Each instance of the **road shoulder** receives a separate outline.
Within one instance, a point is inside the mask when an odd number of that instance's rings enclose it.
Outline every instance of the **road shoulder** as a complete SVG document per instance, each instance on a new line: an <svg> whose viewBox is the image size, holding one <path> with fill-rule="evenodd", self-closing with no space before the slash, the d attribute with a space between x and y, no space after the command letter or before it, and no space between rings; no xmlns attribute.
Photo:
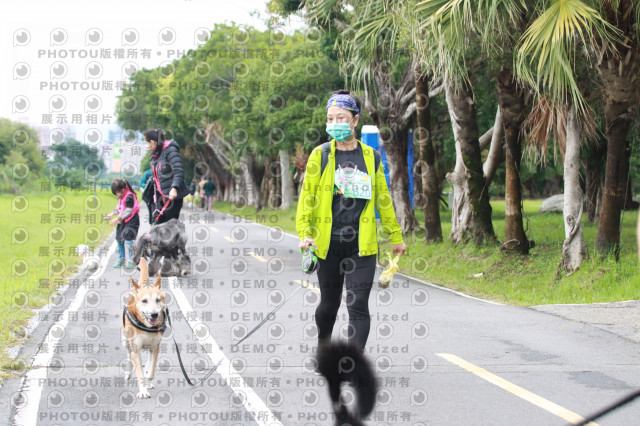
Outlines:
<svg viewBox="0 0 640 426"><path fill-rule="evenodd" d="M640 342L640 300L606 303L578 304L539 305L528 307L537 311L552 314L573 321L589 324L617 335L636 343Z"/></svg>

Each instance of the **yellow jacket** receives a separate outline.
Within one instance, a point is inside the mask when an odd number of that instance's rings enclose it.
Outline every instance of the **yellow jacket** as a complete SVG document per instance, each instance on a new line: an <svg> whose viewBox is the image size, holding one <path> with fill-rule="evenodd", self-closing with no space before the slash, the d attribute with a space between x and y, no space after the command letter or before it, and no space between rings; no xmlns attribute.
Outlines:
<svg viewBox="0 0 640 426"><path fill-rule="evenodd" d="M296 220L296 230L300 239L313 238L318 248L317 253L318 257L325 259L329 249L332 224L332 208L335 166L335 140L331 140L331 148L324 171L320 170L322 153L321 145L315 148L308 159L305 176L297 207ZM359 256L375 255L378 251L378 245L375 209L377 210L381 220L381 230L390 237L392 244L399 244L403 242L401 229L396 219L394 209L381 162L374 172L375 164L374 149L358 141L362 148L365 162L372 184L372 199L368 200L360 217L358 232Z"/></svg>

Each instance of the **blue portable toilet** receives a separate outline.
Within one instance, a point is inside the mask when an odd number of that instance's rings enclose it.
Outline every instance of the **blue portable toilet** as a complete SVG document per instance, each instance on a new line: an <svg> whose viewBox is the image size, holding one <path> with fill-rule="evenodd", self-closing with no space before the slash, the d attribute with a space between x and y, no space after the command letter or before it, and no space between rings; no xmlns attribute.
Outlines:
<svg viewBox="0 0 640 426"><path fill-rule="evenodd" d="M389 173L387 164L386 157L383 146L380 145L379 131L376 125L364 125L361 130L362 142L366 145L371 147L379 151L381 155L381 161L383 165L386 179L389 185Z"/></svg>
<svg viewBox="0 0 640 426"><path fill-rule="evenodd" d="M388 184L389 183L388 168L386 165L386 158L383 154L379 142L379 131L376 125L364 125L361 130L361 137L362 143L374 149L378 150L381 154L381 160L384 166L385 176ZM376 213L376 218L380 218L376 208L375 215Z"/></svg>
<svg viewBox="0 0 640 426"><path fill-rule="evenodd" d="M380 144L379 129L374 125L363 125L361 132L362 142L366 145L371 147L379 151L381 155L381 162L383 166L388 187L389 186L390 180L389 173L389 169L387 161L386 152L383 145ZM407 158L409 182L408 190L412 208L414 208L414 196L413 192L414 188L414 182L413 171L414 161L413 157L414 153L413 144L413 132L409 130L408 141L408 147ZM377 211L376 212L376 217L379 217Z"/></svg>
<svg viewBox="0 0 640 426"><path fill-rule="evenodd" d="M407 156L408 171L409 183L408 188L411 207L414 210L414 176L413 172L414 164L414 151L413 136L414 134L413 129L409 129L409 133L408 137L407 146L408 149Z"/></svg>

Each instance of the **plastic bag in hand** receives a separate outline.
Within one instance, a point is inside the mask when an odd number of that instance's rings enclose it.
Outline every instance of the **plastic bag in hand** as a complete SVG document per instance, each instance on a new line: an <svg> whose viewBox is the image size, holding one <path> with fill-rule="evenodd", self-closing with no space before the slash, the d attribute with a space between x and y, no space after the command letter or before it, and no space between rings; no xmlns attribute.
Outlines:
<svg viewBox="0 0 640 426"><path fill-rule="evenodd" d="M379 278L378 283L379 287L383 288L387 288L391 282L393 278L393 276L399 268L398 263L400 255L396 255L396 258L391 258L391 254L387 250L387 255L389 259L389 263L386 269L382 273Z"/></svg>

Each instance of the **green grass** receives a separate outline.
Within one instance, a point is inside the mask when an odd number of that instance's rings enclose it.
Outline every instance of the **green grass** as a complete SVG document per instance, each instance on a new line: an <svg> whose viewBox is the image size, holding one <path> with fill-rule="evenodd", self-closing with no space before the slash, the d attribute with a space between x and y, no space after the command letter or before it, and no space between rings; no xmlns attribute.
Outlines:
<svg viewBox="0 0 640 426"><path fill-rule="evenodd" d="M583 230L589 257L576 272L568 276L562 273L556 277L564 236L563 216L559 213L538 213L541 201L529 200L524 203L525 214L529 219L529 238L535 240L536 245L528 256L500 252L494 246L478 248L470 244L457 246L447 241L426 246L423 242L424 235L407 236L407 242L410 249L401 262L401 270L405 273L469 294L501 302L522 305L607 302L636 299L640 297L640 279L637 274L638 264L636 236L637 212L625 212L623 219L620 260L617 264L611 257L601 262L595 252L595 240L598 224L590 223L583 217ZM494 230L499 239L504 240L504 201L492 201ZM451 229L449 212L441 212L443 221L443 233L447 236ZM480 277L474 279L473 275L481 273ZM417 215L423 220L422 211ZM426 259L426 265L422 264L421 259Z"/></svg>
<svg viewBox="0 0 640 426"><path fill-rule="evenodd" d="M472 295L500 302L525 306L542 304L607 302L638 299L640 295L640 282L635 231L637 222L637 211L624 211L622 231L620 260L617 264L611 257L601 262L595 252L595 240L598 224L589 223L583 216L583 230L589 256L578 271L569 276L562 274L556 277L564 235L563 217L561 213L538 213L541 200L525 200L524 210L528 223L527 236L535 241L536 245L528 256L500 252L496 246L476 247L472 244L456 245L447 240L451 227L451 213L442 209L441 218L445 241L441 243L424 245L424 232L405 236L407 251L400 261L400 272ZM264 224L281 226L286 231L295 234L295 207L282 211L265 211L257 213ZM492 216L495 232L500 240L504 241L504 201L494 199ZM214 208L219 211L256 219L255 209L250 208L242 209L234 208L227 203L215 203ZM390 244L381 243L381 255L391 250ZM416 211L417 219L423 224L423 211Z"/></svg>
<svg viewBox="0 0 640 426"><path fill-rule="evenodd" d="M109 190L102 190L97 193L99 201L97 208L93 208L92 192L82 191L50 192L26 194L28 204L24 211L17 211L13 208L14 196L6 194L0 195L0 209L4 216L0 224L0 243L6 256L0 257L1 282L0 287L0 312L10 313L7 315L0 315L0 377L10 375L12 366L5 349L20 343L22 331L33 314L33 310L46 305L58 286L65 284L64 278L69 277L78 270L81 260L75 253L75 247L79 244L87 244L92 248L99 243L103 227L101 217L115 208L117 200ZM64 201L64 206L58 211L49 211L50 198L60 195ZM96 244L85 241L85 230L94 226L98 231ZM24 260L28 266L23 275L14 273L14 262ZM66 265L63 271L53 271L50 263L55 259L59 259ZM64 238L50 240L50 232L54 232L58 226L64 231ZM51 223L43 223L43 214L50 214ZM106 234L113 230L107 223ZM26 228L27 234L21 234L20 228ZM90 223L93 216L95 223ZM25 240L22 235L28 235Z"/></svg>

